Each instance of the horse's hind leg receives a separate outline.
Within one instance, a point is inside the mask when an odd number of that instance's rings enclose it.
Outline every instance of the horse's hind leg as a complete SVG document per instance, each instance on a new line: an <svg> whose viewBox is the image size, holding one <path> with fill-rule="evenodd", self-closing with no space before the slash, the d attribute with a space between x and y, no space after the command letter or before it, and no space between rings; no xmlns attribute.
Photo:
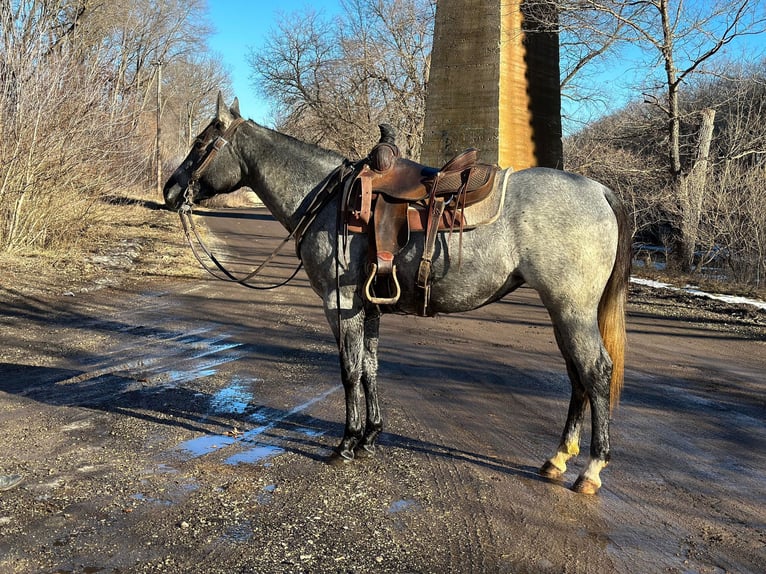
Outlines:
<svg viewBox="0 0 766 574"><path fill-rule="evenodd" d="M579 453L579 441L586 408L590 403L591 411L591 438L589 463L573 485L574 491L592 494L597 492L601 485L600 472L608 463L610 454L609 435L609 405L612 362L602 343L595 318L589 320L573 317L556 317L552 315L557 341L567 364L567 369L572 385L572 394L567 419L556 454L542 466L541 474L558 478L566 469L566 460Z"/></svg>
<svg viewBox="0 0 766 574"><path fill-rule="evenodd" d="M544 463L540 471L541 475L551 479L560 479L566 471L569 459L579 454L580 450L580 439L583 422L588 403L586 391L579 379L579 375L568 360L567 368L572 388L572 392L566 422L556 454Z"/></svg>

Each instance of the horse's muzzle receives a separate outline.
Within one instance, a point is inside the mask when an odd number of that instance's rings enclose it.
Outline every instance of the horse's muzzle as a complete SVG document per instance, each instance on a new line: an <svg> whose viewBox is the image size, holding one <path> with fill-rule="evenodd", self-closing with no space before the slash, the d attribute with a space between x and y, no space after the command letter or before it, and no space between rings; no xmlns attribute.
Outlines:
<svg viewBox="0 0 766 574"><path fill-rule="evenodd" d="M178 210L183 204L185 200L186 190L177 181L168 181L163 189L163 193L165 204L169 209Z"/></svg>

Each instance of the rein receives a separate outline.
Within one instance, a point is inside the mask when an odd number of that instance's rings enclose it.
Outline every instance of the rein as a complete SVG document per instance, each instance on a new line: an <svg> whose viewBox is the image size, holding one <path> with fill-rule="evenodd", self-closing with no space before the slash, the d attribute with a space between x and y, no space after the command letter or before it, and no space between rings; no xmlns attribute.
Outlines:
<svg viewBox="0 0 766 574"><path fill-rule="evenodd" d="M288 284L297 274L303 265L301 260L294 272L283 282L269 286L258 286L247 282L260 273L276 256L293 236L294 232L290 233L267 258L264 262L244 277L238 277L224 267L211 251L207 247L203 241L193 221L191 204L187 200L179 211L179 216L188 242L193 254L204 270L217 279L227 282L234 282L251 289L260 290L271 290ZM191 237L192 233L200 248L223 276L205 262Z"/></svg>
<svg viewBox="0 0 766 574"><path fill-rule="evenodd" d="M343 180L353 169L353 165L346 161L327 176L314 195L309 205L295 227L266 259L250 273L242 277L238 277L224 267L202 240L192 218L192 191L198 184L200 179L215 157L228 142L236 128L246 120L237 117L224 133L213 141L208 154L194 171L184 194L184 203L178 212L187 239L193 254L204 270L217 279L227 282L234 282L251 289L262 290L270 290L286 285L297 275L303 264L300 255L300 248L303 236L317 216L321 209L325 207L338 191ZM286 280L272 286L258 286L247 282L256 276L270 263L289 241L294 238L299 263L296 269ZM217 271L209 266L204 260L192 239L192 234L202 252L216 267Z"/></svg>

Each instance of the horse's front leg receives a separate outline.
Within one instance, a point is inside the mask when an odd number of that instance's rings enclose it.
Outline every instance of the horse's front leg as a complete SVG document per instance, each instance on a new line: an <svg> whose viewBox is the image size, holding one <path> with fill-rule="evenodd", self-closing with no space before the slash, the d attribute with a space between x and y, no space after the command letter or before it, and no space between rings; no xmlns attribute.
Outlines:
<svg viewBox="0 0 766 574"><path fill-rule="evenodd" d="M339 356L342 382L345 395L346 420L343 438L337 448L337 452L334 459L342 462L353 460L356 447L362 442L365 428L361 411L363 407L363 390L362 383L364 359L364 312L359 312L349 318L342 318L341 332L336 334L339 339L340 352Z"/></svg>
<svg viewBox="0 0 766 574"><path fill-rule="evenodd" d="M357 454L374 454L376 440L382 430L382 416L378 398L377 382L378 360L378 351L380 312L377 306L367 312L364 322L364 353L362 359L362 381L366 402L366 423L363 438L357 449Z"/></svg>

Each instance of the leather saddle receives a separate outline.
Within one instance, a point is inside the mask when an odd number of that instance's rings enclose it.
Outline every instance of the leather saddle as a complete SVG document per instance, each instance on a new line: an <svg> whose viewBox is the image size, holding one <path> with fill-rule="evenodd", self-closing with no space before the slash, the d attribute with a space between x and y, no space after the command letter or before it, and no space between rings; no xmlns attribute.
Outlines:
<svg viewBox="0 0 766 574"><path fill-rule="evenodd" d="M460 153L439 169L423 165L401 157L389 126L381 125L381 140L361 163L361 167L354 172L354 180L344 200L347 227L349 231L367 233L370 238L370 272L364 288L365 297L374 304L395 305L402 293L396 273L395 256L408 243L411 232L425 232L424 252L419 266L417 282L421 297L419 313L427 316L431 282L431 264L438 232L445 230L463 232L465 208L481 202L491 194L499 167L478 162L478 151L472 148Z"/></svg>

